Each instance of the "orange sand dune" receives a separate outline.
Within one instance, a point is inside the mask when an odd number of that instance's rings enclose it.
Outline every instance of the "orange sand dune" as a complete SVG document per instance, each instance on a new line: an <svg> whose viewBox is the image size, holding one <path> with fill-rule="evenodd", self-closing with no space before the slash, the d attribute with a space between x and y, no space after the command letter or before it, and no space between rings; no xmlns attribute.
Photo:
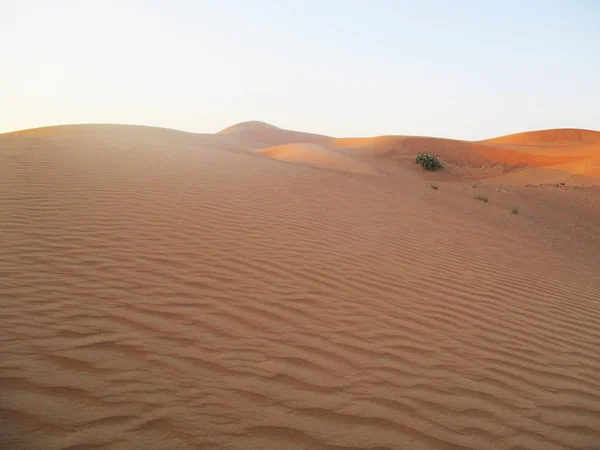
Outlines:
<svg viewBox="0 0 600 450"><path fill-rule="evenodd" d="M533 145L576 145L584 143L600 144L600 131L587 130L583 129L551 129L545 130L533 131L508 135L482 141L481 142L497 143L502 144Z"/></svg>
<svg viewBox="0 0 600 450"><path fill-rule="evenodd" d="M355 159L349 156L338 153L321 145L313 144L288 144L259 150L261 154L268 156L274 159L322 168L340 171L370 175L375 175L379 173L364 162Z"/></svg>
<svg viewBox="0 0 600 450"><path fill-rule="evenodd" d="M438 181L434 191L424 172L413 163L368 154L399 156L432 147L464 157L487 161L487 144L416 138L372 140L364 151L347 150L355 161L390 170L379 176L360 176L277 161L275 157L323 165L323 156L335 154L319 147L287 146L267 157L224 142L220 135L200 135L145 127L85 125L0 134L0 448L13 450L104 449L352 449L528 449L551 450L600 448L600 191L596 188L541 186L530 187ZM475 194L488 196L488 203L473 199Z"/></svg>
<svg viewBox="0 0 600 450"><path fill-rule="evenodd" d="M339 150L356 157L373 157L399 159L408 159L420 152L427 152L437 154L453 167L455 174L462 175L476 173L465 168L484 168L477 173L482 176L506 173L521 168L558 166L575 169L567 175L576 175L590 165L588 158L600 158L600 132L591 130L571 129L544 130L517 134L481 141L465 141L449 139L413 136L382 136L371 138L331 138L326 136L285 130L263 122L245 122L228 128L218 133L219 137L225 142L251 150L258 150L275 146L294 143L305 143L322 145Z"/></svg>
<svg viewBox="0 0 600 450"><path fill-rule="evenodd" d="M246 145L253 148L263 148L272 146L296 143L308 143L326 145L331 141L331 137L315 134L295 131L283 129L263 122L255 121L251 121L234 125L223 130L217 133L222 137L231 140L237 144Z"/></svg>
<svg viewBox="0 0 600 450"><path fill-rule="evenodd" d="M548 167L530 167L486 179L487 181L500 183L517 184L523 185L528 184L567 183L570 185L600 185L600 158L590 157L562 164L553 165Z"/></svg>
<svg viewBox="0 0 600 450"><path fill-rule="evenodd" d="M384 157L400 159L412 158L418 153L425 152L438 155L447 162L455 164L479 167L488 164L501 166L506 170L518 167L524 167L530 165L538 165L548 162L541 157L528 152L515 150L504 146L497 146L473 142L439 138L403 136L383 136L385 137L350 139L343 138L335 140L335 147L349 149L359 149L369 154ZM563 159L557 160L563 163Z"/></svg>
<svg viewBox="0 0 600 450"><path fill-rule="evenodd" d="M486 166L499 168L501 172L509 172L515 169L530 167L542 167L562 165L566 168L576 168L576 174L592 163L588 160L600 157L600 145L594 141L600 133L586 130L569 130L571 134L558 132L565 130L547 130L538 134L527 133L513 137L499 138L486 141L474 142L439 138L404 136L385 136L373 138L349 138L335 139L333 145L337 148L358 154L399 159L413 158L417 153L424 152L436 154L449 163L459 166L481 167ZM530 142L536 145L519 144L519 136L524 136L521 142ZM558 139L561 135L564 139L559 142L571 144L558 146ZM541 143L545 136L549 144ZM577 136L581 138L578 142L573 139ZM572 135L572 140L566 141Z"/></svg>

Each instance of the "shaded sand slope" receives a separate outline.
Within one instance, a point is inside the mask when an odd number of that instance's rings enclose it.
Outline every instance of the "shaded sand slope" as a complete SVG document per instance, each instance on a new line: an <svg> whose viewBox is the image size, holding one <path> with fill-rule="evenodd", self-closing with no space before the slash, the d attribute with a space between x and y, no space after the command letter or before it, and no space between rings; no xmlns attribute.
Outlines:
<svg viewBox="0 0 600 450"><path fill-rule="evenodd" d="M261 154L277 160L295 163L320 168L369 175L377 175L378 172L365 163L349 156L338 153L324 146L313 144L301 144L291 144L272 147L260 150Z"/></svg>
<svg viewBox="0 0 600 450"><path fill-rule="evenodd" d="M0 448L21 449L200 449L594 449L600 444L600 281L598 277L600 221L587 221L586 232L567 231L588 253L580 253L548 216L542 201L530 201L531 213L516 216L492 203L474 202L471 190L449 183L436 192L409 170L401 183L391 177L369 177L288 164L222 146L209 138L174 135L168 148L141 129L107 129L101 137L44 136L0 136L0 442ZM585 216L571 209L573 218Z"/></svg>
<svg viewBox="0 0 600 450"><path fill-rule="evenodd" d="M331 137L316 134L283 129L270 124L258 121L250 121L237 124L227 128L217 133L223 140L239 145L255 149L287 144L300 143L306 143L326 145L331 141Z"/></svg>

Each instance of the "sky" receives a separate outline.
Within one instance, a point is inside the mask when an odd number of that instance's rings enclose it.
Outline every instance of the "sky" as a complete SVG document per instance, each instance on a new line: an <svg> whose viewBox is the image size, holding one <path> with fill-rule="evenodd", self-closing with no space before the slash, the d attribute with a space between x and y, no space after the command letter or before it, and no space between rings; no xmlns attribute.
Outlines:
<svg viewBox="0 0 600 450"><path fill-rule="evenodd" d="M195 132L213 132L242 121L261 120L283 128L340 136L371 136L391 134L438 136L463 139L482 139L522 131L551 128L600 128L600 2L593 0L414 1L394 0L115 0L0 0L0 133L49 125L79 123L124 123L166 127Z"/></svg>

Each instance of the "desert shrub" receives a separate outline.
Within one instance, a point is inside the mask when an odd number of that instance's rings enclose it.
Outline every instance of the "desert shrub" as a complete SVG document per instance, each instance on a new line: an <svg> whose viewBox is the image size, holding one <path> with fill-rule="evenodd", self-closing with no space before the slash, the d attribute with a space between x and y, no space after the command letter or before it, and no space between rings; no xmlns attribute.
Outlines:
<svg viewBox="0 0 600 450"><path fill-rule="evenodd" d="M416 163L421 165L426 170L434 171L438 169L443 168L443 164L437 156L425 153L419 153L416 158Z"/></svg>
<svg viewBox="0 0 600 450"><path fill-rule="evenodd" d="M516 215L520 212L519 211L518 207L514 207L512 210L512 213Z"/></svg>
<svg viewBox="0 0 600 450"><path fill-rule="evenodd" d="M483 201L487 203L488 202L488 198L487 196L483 196L478 194L476 196L475 194L475 199Z"/></svg>
<svg viewBox="0 0 600 450"><path fill-rule="evenodd" d="M431 184L430 187L435 190L437 190L440 188L435 184Z"/></svg>

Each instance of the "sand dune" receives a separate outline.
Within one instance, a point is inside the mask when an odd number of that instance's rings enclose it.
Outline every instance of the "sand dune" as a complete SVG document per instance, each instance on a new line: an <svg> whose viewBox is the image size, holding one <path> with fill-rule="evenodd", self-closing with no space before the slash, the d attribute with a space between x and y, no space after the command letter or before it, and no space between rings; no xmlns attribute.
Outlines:
<svg viewBox="0 0 600 450"><path fill-rule="evenodd" d="M567 141L568 134L559 146L557 139L551 140L552 136L564 136L552 132L558 130L548 130L548 133L542 131L542 136L548 136L549 144L542 145L543 137L526 135L521 142L532 142L532 144L516 144L521 136L494 139L487 141L475 142L438 138L403 136L385 136L373 138L344 138L335 140L333 146L356 155L376 156L390 159L409 159L421 152L433 153L439 156L452 166L457 174L472 173L472 168L482 168L484 171L474 172L475 176L497 175L525 168L538 167L554 167L558 170L563 170L566 177L583 173L595 172L596 161L600 155L600 145L595 142L597 132L586 133L585 130L571 130L574 136L584 137L578 141L573 140Z"/></svg>
<svg viewBox="0 0 600 450"><path fill-rule="evenodd" d="M283 159L322 166L333 153L314 146L288 146L265 157L212 136L143 127L80 125L0 135L0 449L111 449L600 449L600 191L596 188L511 186L440 181L438 191L430 188L427 176L410 160L395 159L432 144L450 153L456 141L385 138L369 142L361 157L357 144L347 147L348 160L368 164L384 176L358 176L273 160ZM460 157L486 160L485 144L465 143ZM488 195L489 203L473 200L474 192Z"/></svg>
<svg viewBox="0 0 600 450"><path fill-rule="evenodd" d="M600 144L600 131L580 129L551 129L549 130L542 130L519 133L508 135L486 140L481 142L486 142L506 144L529 145L576 145L586 143Z"/></svg>
<svg viewBox="0 0 600 450"><path fill-rule="evenodd" d="M314 167L335 170L345 172L356 173L370 175L376 175L379 173L365 163L357 160L349 156L338 153L324 146L313 144L288 144L259 150L261 154L265 155L277 160L306 165Z"/></svg>
<svg viewBox="0 0 600 450"><path fill-rule="evenodd" d="M533 167L528 167L521 170L517 170L497 176L487 177L486 180L490 182L525 185L528 184L567 183L570 185L587 185L596 186L600 185L600 158L592 157L586 157L581 159L577 158L571 162L549 166Z"/></svg>
<svg viewBox="0 0 600 450"><path fill-rule="evenodd" d="M471 178L476 177L497 176L526 168L555 167L554 172L561 171L561 180L586 173L595 172L595 159L600 158L600 132L580 129L563 129L543 130L521 133L479 141L468 141L440 138L395 135L364 138L336 138L282 129L266 123L254 121L241 123L221 131L217 134L224 142L255 151L260 151L275 146L303 143L321 145L343 152L355 158L360 157L402 160L413 158L417 153L424 152L434 153L450 164L448 168L458 176ZM521 177L507 177L507 182Z"/></svg>
<svg viewBox="0 0 600 450"><path fill-rule="evenodd" d="M250 121L234 125L218 132L218 135L231 141L251 148L262 148L280 145L299 143L308 143L326 145L331 141L330 137L317 134L296 131L283 129L270 124L258 121Z"/></svg>

